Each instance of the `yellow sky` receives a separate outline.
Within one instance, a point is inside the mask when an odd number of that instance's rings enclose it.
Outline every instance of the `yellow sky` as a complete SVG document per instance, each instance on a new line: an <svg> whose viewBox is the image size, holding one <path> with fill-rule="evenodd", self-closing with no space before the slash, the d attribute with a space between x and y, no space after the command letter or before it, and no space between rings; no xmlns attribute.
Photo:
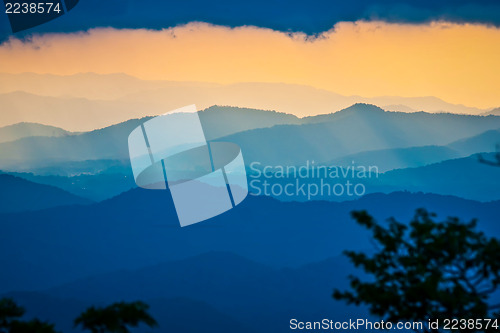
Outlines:
<svg viewBox="0 0 500 333"><path fill-rule="evenodd" d="M331 31L313 40L301 34L289 34L253 27L229 28L201 23L194 23L162 31L138 30L96 29L83 33L34 36L28 43L13 39L0 45L0 72L11 73L31 72L64 75L82 72L111 73L124 73L144 79L156 79L180 81L198 81L222 83L251 82L281 82L307 85L336 92L345 95L358 95L367 97L388 95L409 97L424 96L436 96L448 102L483 108L500 106L499 80L500 74L500 29L483 25L439 23L424 25L389 24L380 22L338 23Z"/></svg>

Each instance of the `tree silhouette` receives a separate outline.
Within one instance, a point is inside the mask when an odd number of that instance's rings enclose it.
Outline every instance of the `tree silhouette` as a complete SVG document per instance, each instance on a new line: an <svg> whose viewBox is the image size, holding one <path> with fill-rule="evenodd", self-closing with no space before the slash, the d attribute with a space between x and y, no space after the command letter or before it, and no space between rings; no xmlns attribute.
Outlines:
<svg viewBox="0 0 500 333"><path fill-rule="evenodd" d="M9 331L13 321L23 316L25 312L24 308L17 305L12 299L8 298L0 299L0 333L4 333Z"/></svg>
<svg viewBox="0 0 500 333"><path fill-rule="evenodd" d="M54 324L47 323L35 318L31 320L27 321L13 321L9 332L12 333L56 333Z"/></svg>
<svg viewBox="0 0 500 333"><path fill-rule="evenodd" d="M54 325L41 321L38 319L34 319L27 321L21 321L20 319L25 313L25 308L18 306L11 298L0 299L0 333L56 333Z"/></svg>
<svg viewBox="0 0 500 333"><path fill-rule="evenodd" d="M100 308L90 307L77 318L75 319L74 323L75 327L79 326L94 333L103 333L107 332L118 333L130 333L129 327L137 327L140 323L145 324L150 327L156 327L157 323L154 318L149 315L147 311L150 307L143 302L137 301L138 302L127 303L123 302L115 303L104 308Z"/></svg>
<svg viewBox="0 0 500 333"><path fill-rule="evenodd" d="M438 319L453 318L468 319L491 318L494 310L500 308L500 304L492 304L490 298L500 284L500 244L498 240L486 237L482 232L476 230L476 220L465 223L456 218L450 218L440 223L434 221L435 216L420 208L416 213L412 221L407 225L398 222L394 219L390 219L387 227L380 225L366 211L352 212L353 218L360 224L372 232L376 247L375 253L371 255L349 251L344 252L357 267L361 267L372 279L367 283L354 276L349 276L351 291L334 290L333 297L338 300L344 300L351 304L366 304L371 313L393 323L402 321L425 322L429 319ZM486 330L460 330L464 332L485 331L498 331L491 327ZM424 325L424 332L434 331Z"/></svg>

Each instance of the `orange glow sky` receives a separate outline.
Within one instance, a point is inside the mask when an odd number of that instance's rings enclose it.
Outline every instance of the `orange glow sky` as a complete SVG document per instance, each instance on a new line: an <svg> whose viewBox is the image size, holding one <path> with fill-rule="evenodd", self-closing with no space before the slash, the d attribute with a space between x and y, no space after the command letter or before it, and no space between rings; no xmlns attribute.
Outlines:
<svg viewBox="0 0 500 333"><path fill-rule="evenodd" d="M33 72L66 75L82 72L111 73L124 73L144 79L155 79L179 81L197 81L223 83L248 82L281 82L307 85L347 95L358 95L367 97L388 95L409 97L424 96L436 96L448 102L483 108L500 107L499 79L500 75L500 29L483 25L440 23L417 25L390 24L379 22L338 23L331 31L315 39L307 38L301 34L291 35L266 29L252 27L230 28L199 23L158 31L140 29L136 30L97 29L82 33L34 36L28 43L13 39L0 45L0 72L9 73Z"/></svg>

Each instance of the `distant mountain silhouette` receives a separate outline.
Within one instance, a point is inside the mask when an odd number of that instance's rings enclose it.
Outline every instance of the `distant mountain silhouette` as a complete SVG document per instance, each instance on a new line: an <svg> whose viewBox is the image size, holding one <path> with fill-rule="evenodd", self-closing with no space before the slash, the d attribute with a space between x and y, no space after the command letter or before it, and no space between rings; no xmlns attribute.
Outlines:
<svg viewBox="0 0 500 333"><path fill-rule="evenodd" d="M359 200L340 203L332 202L280 202L271 198L250 196L237 207L224 214L199 224L184 228L180 228L169 192L134 189L107 201L87 206L60 207L41 211L2 215L0 219L0 260L3 272L0 276L0 292L15 290L34 290L58 285L75 279L120 269L135 269L165 261L181 259L212 251L229 251L258 262L276 267L301 265L339 255L346 248L363 249L371 246L366 232L351 220L349 212L355 209L366 209L382 220L392 215L407 222L416 208L425 207L442 215L456 215L464 219L479 218L481 228L493 235L498 235L497 219L500 202L482 203L451 197L428 194L414 194L402 192L387 195L379 194L367 195ZM14 252L7 249L17 248Z"/></svg>
<svg viewBox="0 0 500 333"><path fill-rule="evenodd" d="M50 74L24 73L17 74L1 73L0 78L3 82L9 82L9 85L3 85L0 89L0 94L5 94L15 92L24 92L30 94L42 96L55 97L66 96L70 98L83 98L97 100L113 100L138 91L158 88L159 81L146 81L121 73L108 74L86 73L79 73L65 76ZM164 82L170 86L177 82Z"/></svg>
<svg viewBox="0 0 500 333"><path fill-rule="evenodd" d="M198 113L203 126L207 140L213 140L218 138L236 133L259 128L269 128L278 125L300 124L303 120L293 115L279 112L226 106L212 106Z"/></svg>
<svg viewBox="0 0 500 333"><path fill-rule="evenodd" d="M499 116L500 116L500 107L498 108L496 108L492 110L488 111L484 113L482 114L486 116L490 115Z"/></svg>
<svg viewBox="0 0 500 333"><path fill-rule="evenodd" d="M455 142L449 144L448 147L455 150L460 152L464 156L482 152L494 152L496 148L494 147L498 144L500 144L500 129L496 129L494 130L487 131L476 136L459 140Z"/></svg>
<svg viewBox="0 0 500 333"><path fill-rule="evenodd" d="M9 126L1 127L0 130L0 143L12 141L27 137L58 137L68 135L72 133L56 127L34 123L18 123Z"/></svg>
<svg viewBox="0 0 500 333"><path fill-rule="evenodd" d="M91 201L71 194L56 187L34 183L24 179L4 174L0 174L0 213L10 213L15 212L36 210L68 205L83 205L91 203Z"/></svg>
<svg viewBox="0 0 500 333"><path fill-rule="evenodd" d="M149 106L142 103L137 103L121 101L105 100L92 100L84 98L63 97L53 97L36 95L20 91L16 91L5 94L0 94L0 105L4 108L5 112L0 113L0 126L8 125L21 122L43 123L63 128L72 131L88 131L125 121L132 118L139 118L144 117L146 109L149 115L153 115L162 114L169 111L162 108Z"/></svg>
<svg viewBox="0 0 500 333"><path fill-rule="evenodd" d="M409 107L405 105L399 104L395 105L386 105L382 106L383 109L387 111L406 112L417 112L420 110L416 110Z"/></svg>
<svg viewBox="0 0 500 333"><path fill-rule="evenodd" d="M383 107L387 105L406 105L405 109L398 108L397 111L414 110L432 112L448 112L462 114L483 114L486 110L447 103L437 97L414 97L410 98L390 96L368 98L359 96L344 96L336 93L307 86L281 83L245 82L225 85L201 82L147 81L123 74L107 74L85 73L63 76L29 73L12 74L0 73L0 81L10 83L0 87L0 94L8 94L16 92L28 93L25 99L0 95L0 105L7 106L20 113L0 116L0 126L24 121L39 122L42 114L44 123L76 131L90 130L103 127L132 118L157 115L175 109L184 105L195 104L201 109L214 105L233 105L257 109L269 109L301 116L315 115L334 112L356 103L369 103ZM65 110L63 104L72 107ZM8 119L9 123L1 122Z"/></svg>

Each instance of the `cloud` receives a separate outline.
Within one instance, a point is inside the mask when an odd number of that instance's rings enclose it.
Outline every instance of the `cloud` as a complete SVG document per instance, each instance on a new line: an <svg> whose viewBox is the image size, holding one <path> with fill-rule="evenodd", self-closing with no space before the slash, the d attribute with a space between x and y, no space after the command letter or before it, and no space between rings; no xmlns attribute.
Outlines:
<svg viewBox="0 0 500 333"><path fill-rule="evenodd" d="M314 34L327 31L335 24L343 21L352 22L362 20L375 20L396 23L426 23L437 20L443 20L455 23L479 23L500 26L500 3L496 0L361 0L354 1L338 0L314 0L302 1L264 0L244 1L222 0L218 1L186 0L178 2L150 0L86 0L81 2L69 14L27 32L71 32L99 27L163 29L196 21L232 27L251 25L281 31L304 32L308 34ZM0 21L0 37L5 37L11 32L6 19Z"/></svg>
<svg viewBox="0 0 500 333"><path fill-rule="evenodd" d="M500 53L500 29L476 24L433 23L424 25L402 24L390 24L382 22L338 23L335 28L313 39L301 33L292 34L254 27L229 28L201 23L195 23L159 31L142 29L94 29L80 33L35 35L29 40L12 39L0 45L0 72L11 73L32 72L65 75L83 72L110 73L125 73L142 79L226 83L249 82L278 82L306 85L348 95L377 96L386 95L412 97L417 96L437 96L449 102L484 108L500 105L500 97L497 91L497 79L500 75L498 60Z"/></svg>

